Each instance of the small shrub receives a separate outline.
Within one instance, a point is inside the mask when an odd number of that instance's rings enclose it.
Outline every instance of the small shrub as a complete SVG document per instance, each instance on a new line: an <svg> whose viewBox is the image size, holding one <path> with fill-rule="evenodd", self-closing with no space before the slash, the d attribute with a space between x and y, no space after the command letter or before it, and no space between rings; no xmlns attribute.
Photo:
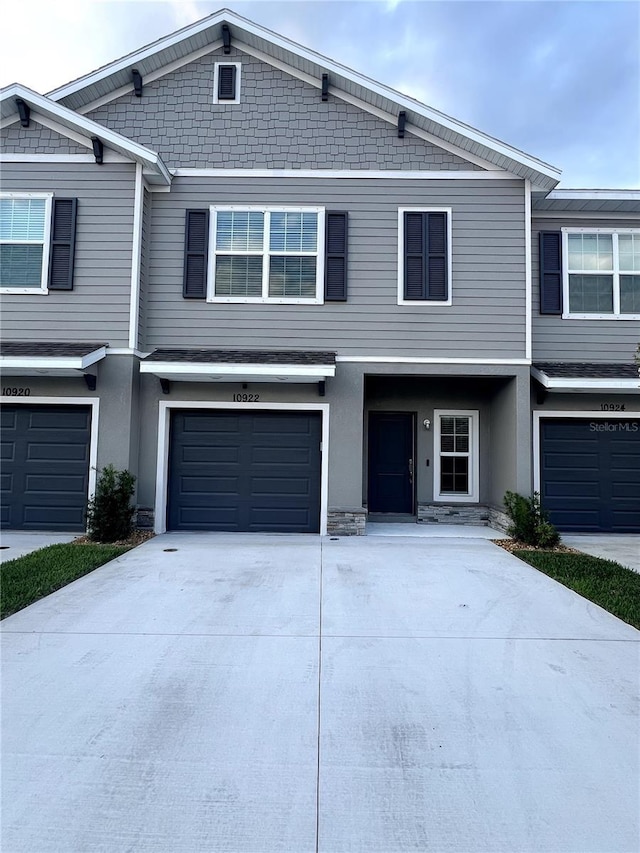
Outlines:
<svg viewBox="0 0 640 853"><path fill-rule="evenodd" d="M560 537L554 525L550 522L546 511L541 507L539 493L535 492L531 497L526 497L510 491L506 491L504 501L507 513L512 522L507 532L513 538L526 544L538 547L552 547L558 544Z"/></svg>
<svg viewBox="0 0 640 853"><path fill-rule="evenodd" d="M93 541L109 543L126 539L132 534L134 508L131 503L136 477L126 470L118 472L112 465L108 465L100 472L97 482L95 494L89 502L87 510L88 538Z"/></svg>

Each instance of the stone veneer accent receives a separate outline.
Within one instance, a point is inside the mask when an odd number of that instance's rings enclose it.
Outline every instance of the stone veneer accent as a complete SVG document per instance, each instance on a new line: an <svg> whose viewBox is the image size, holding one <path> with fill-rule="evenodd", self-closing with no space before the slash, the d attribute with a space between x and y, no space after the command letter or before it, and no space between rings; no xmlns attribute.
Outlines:
<svg viewBox="0 0 640 853"><path fill-rule="evenodd" d="M457 504L452 505L442 504L419 504L418 509L418 523L427 523L464 524L471 525L488 526L490 521L490 508L485 506Z"/></svg>
<svg viewBox="0 0 640 853"><path fill-rule="evenodd" d="M138 507L136 512L135 521L135 528L145 530L153 529L154 525L154 511L152 508L142 507Z"/></svg>
<svg viewBox="0 0 640 853"><path fill-rule="evenodd" d="M511 524L510 520L503 508L493 507L489 507L489 525L495 529L499 530L506 533Z"/></svg>
<svg viewBox="0 0 640 853"><path fill-rule="evenodd" d="M327 529L328 535L341 535L345 536L358 535L364 535L367 512L365 508L334 508L329 510Z"/></svg>

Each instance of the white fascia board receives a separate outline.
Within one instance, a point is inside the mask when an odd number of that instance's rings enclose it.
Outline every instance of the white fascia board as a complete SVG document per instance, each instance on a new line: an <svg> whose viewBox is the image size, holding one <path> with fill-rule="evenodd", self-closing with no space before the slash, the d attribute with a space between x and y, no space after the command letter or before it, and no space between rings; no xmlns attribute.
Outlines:
<svg viewBox="0 0 640 853"><path fill-rule="evenodd" d="M505 358L488 359L459 357L455 358L386 356L375 356L362 355L344 356L336 355L336 362L375 364L417 364L446 366L459 364L480 365L502 365L527 366L531 364L530 359L522 358L509 359Z"/></svg>
<svg viewBox="0 0 640 853"><path fill-rule="evenodd" d="M550 377L539 369L532 367L531 374L544 388L550 391L579 392L599 391L624 392L640 391L640 375L637 379L629 378L614 379L606 378L573 378L569 377L555 378Z"/></svg>
<svg viewBox="0 0 640 853"><path fill-rule="evenodd" d="M106 347L101 347L96 350L83 356L54 357L40 356L0 356L0 370L16 369L51 370L65 369L72 370L83 370L106 357Z"/></svg>
<svg viewBox="0 0 640 853"><path fill-rule="evenodd" d="M617 190L595 189L570 189L564 190L556 189L548 193L545 197L546 200L588 200L592 199L601 200L640 200L640 190Z"/></svg>
<svg viewBox="0 0 640 853"><path fill-rule="evenodd" d="M180 375L207 376L213 374L217 376L251 376L273 378L283 376L311 381L316 381L335 376L335 365L301 365L297 366L270 364L234 364L179 362L141 361L140 366L140 372L169 378L173 375Z"/></svg>
<svg viewBox="0 0 640 853"><path fill-rule="evenodd" d="M19 97L23 99L33 109L45 118L50 117L57 120L64 126L68 126L90 137L97 136L106 144L118 152L127 155L160 176L167 184L171 184L171 175L158 153L138 144L116 132L73 111L19 84L13 84L0 92L0 100ZM36 115L33 120L38 120Z"/></svg>
<svg viewBox="0 0 640 853"><path fill-rule="evenodd" d="M561 172L554 167L515 149L481 132L367 77L246 19L224 8L223 10L120 59L86 76L50 92L49 97L55 100L60 100L121 70L128 68L150 56L188 39L221 23L226 22L266 42L316 65L397 104L401 108L409 109L451 132L459 134L476 143L556 181L560 180Z"/></svg>
<svg viewBox="0 0 640 853"><path fill-rule="evenodd" d="M173 177L221 178L231 177L246 178L269 178L284 179L293 178L314 179L325 179L424 180L520 180L518 177L504 171L444 170L395 170L391 169L381 170L353 169L340 170L324 169L261 169L227 168L197 168L186 167L172 170Z"/></svg>

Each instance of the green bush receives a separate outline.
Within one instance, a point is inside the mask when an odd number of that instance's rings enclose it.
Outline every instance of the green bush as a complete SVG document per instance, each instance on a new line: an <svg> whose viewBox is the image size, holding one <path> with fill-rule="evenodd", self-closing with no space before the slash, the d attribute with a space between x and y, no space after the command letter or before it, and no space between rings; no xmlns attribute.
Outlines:
<svg viewBox="0 0 640 853"><path fill-rule="evenodd" d="M541 507L539 493L535 492L531 497L526 497L507 490L504 497L504 502L507 513L512 523L507 531L510 536L523 543L539 547L552 547L560 542L560 537L554 525L550 522L546 511Z"/></svg>
<svg viewBox="0 0 640 853"><path fill-rule="evenodd" d="M93 541L109 543L126 539L132 534L134 508L131 503L136 478L128 470L118 471L111 465L107 465L99 474L95 494L89 502L87 512L88 538Z"/></svg>

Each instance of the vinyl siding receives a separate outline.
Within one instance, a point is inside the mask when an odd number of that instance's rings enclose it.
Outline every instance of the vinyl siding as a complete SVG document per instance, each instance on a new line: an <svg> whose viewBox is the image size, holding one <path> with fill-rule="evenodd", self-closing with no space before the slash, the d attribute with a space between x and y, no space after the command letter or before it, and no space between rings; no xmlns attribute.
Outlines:
<svg viewBox="0 0 640 853"><path fill-rule="evenodd" d="M157 194L153 201L147 337L148 347L215 346L334 349L342 354L427 357L524 358L525 312L524 193L522 181L451 180L433 181L271 179L215 179L175 178L171 194ZM227 304L182 299L182 282L185 209L218 204L317 205L349 212L348 303L319 305ZM444 206L453 208L452 306L397 305L398 249L398 207L406 205Z"/></svg>
<svg viewBox="0 0 640 853"><path fill-rule="evenodd" d="M2 329L5 340L26 341L84 341L107 342L114 346L128 346L128 340L135 166L126 164L114 165L31 163L33 164L4 164L2 185L3 191L24 192L53 192L56 197L78 197L74 291L32 295L2 294Z"/></svg>
<svg viewBox="0 0 640 853"><path fill-rule="evenodd" d="M328 101L322 102L320 90L248 55L233 49L228 56L218 52L205 56L151 83L145 83L141 99L131 93L87 113L89 117L160 153L169 167L237 168L428 169L479 169L456 155L414 137L408 129L404 139L399 139L395 126L330 95ZM219 62L241 62L240 104L213 103L214 65Z"/></svg>
<svg viewBox="0 0 640 853"><path fill-rule="evenodd" d="M23 128L18 122L0 131L0 148L3 153L56 154L85 154L90 153L90 149L38 123L32 117L28 128Z"/></svg>
<svg viewBox="0 0 640 853"><path fill-rule="evenodd" d="M559 231L563 227L607 228L624 227L640 228L640 219L584 218L568 217L564 218L534 218L532 228L533 335L533 359L540 361L554 361L559 360L578 361L627 362L632 360L640 339L640 322L629 320L588 320L564 319L558 315L540 315L539 274L539 257L538 252L540 231Z"/></svg>

